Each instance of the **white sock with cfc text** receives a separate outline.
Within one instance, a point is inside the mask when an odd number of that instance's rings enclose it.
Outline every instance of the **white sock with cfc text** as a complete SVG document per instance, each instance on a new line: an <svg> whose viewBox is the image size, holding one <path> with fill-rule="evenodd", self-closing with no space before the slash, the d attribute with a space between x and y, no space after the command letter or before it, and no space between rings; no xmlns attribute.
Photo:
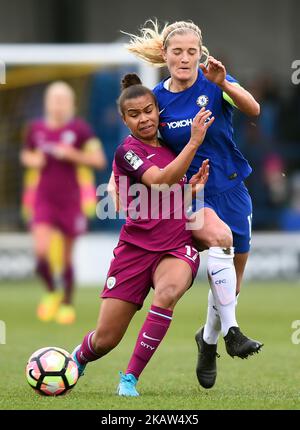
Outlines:
<svg viewBox="0 0 300 430"><path fill-rule="evenodd" d="M217 308L221 323L221 329L223 337L228 333L229 328L233 326L238 327L235 314L236 300L236 274L233 261L234 255L234 248L210 247L208 253L208 259L207 268L208 276L216 308Z"/></svg>
<svg viewBox="0 0 300 430"><path fill-rule="evenodd" d="M210 288L208 295L208 296L207 319L204 328L204 332L203 337L205 342L209 344L217 344L218 339L221 329L221 323L219 314L214 299L211 289Z"/></svg>

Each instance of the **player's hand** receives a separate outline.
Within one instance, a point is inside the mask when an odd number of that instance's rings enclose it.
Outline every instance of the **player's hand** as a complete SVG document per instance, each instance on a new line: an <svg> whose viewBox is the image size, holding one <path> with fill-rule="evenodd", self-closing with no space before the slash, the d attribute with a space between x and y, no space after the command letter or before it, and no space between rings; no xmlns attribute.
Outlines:
<svg viewBox="0 0 300 430"><path fill-rule="evenodd" d="M226 78L226 71L225 67L222 63L222 62L218 60L211 56L208 57L208 63L206 67L202 62L199 66L203 72L204 76L209 80L214 83L218 85L223 85Z"/></svg>
<svg viewBox="0 0 300 430"><path fill-rule="evenodd" d="M191 128L191 138L190 142L198 146L200 146L202 143L205 137L207 129L210 127L213 122L215 118L211 116L212 112L208 110L207 110L203 107L198 113L195 117L192 123Z"/></svg>
<svg viewBox="0 0 300 430"><path fill-rule="evenodd" d="M79 151L72 147L72 146L64 144L58 144L60 145L56 145L53 149L52 155L56 158L60 160L63 160L73 162L78 162L78 153Z"/></svg>
<svg viewBox="0 0 300 430"><path fill-rule="evenodd" d="M194 185L199 185L197 184L205 185L208 179L209 175L209 160L207 159L203 161L201 166L196 174L193 175L189 181L189 184Z"/></svg>
<svg viewBox="0 0 300 430"><path fill-rule="evenodd" d="M34 152L31 157L31 161L32 161L30 166L34 168L41 169L45 166L46 162L46 157L45 155L42 151L38 150L34 151Z"/></svg>

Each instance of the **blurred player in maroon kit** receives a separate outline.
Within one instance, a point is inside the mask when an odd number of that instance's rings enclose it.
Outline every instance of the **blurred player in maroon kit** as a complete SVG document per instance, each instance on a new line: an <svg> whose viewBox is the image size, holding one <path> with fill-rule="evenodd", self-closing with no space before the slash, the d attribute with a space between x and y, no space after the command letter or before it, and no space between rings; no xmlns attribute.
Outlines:
<svg viewBox="0 0 300 430"><path fill-rule="evenodd" d="M40 169L40 178L36 192L31 228L34 240L34 247L37 260L37 271L44 281L48 291L37 308L37 317L43 321L49 321L55 318L57 322L64 324L72 323L75 319L75 312L72 302L74 287L72 260L72 252L75 238L86 231L87 221L81 210L80 190L76 174L76 166L83 165L102 170L106 165L106 159L99 140L95 136L89 126L84 120L75 117L75 95L73 89L66 83L58 81L48 86L45 93L44 102L45 118L31 122L28 128L24 147L21 153L21 162L25 167ZM54 230L58 230L63 234L64 262L64 270L63 274L64 294L56 290L53 275L49 266L48 258L52 234ZM88 145L92 147L90 151L82 151Z"/></svg>
<svg viewBox="0 0 300 430"><path fill-rule="evenodd" d="M157 137L159 118L157 102L153 93L147 88L141 85L137 75L126 75L122 82L124 89L119 99L119 105L122 117L132 134L116 149L114 161L114 174L119 187L121 204L127 213L126 223L122 228L118 245L114 251L114 258L111 263L102 295L103 300L101 306L96 330L89 332L73 353L73 357L76 362L81 376L87 363L99 359L116 347L121 340L134 314L141 308L150 288L154 286L154 296L151 308L139 334L136 345L125 374L121 373L118 394L122 396L139 396L135 386L140 375L163 339L170 325L174 308L177 302L192 284L199 266L199 254L193 246L191 231L185 228L188 221L184 211L183 188L187 181L185 174L213 119L208 117L212 114L203 108L196 116L192 125L191 140L177 157ZM195 192L206 183L208 176L208 160L205 160L198 172L190 180ZM176 192L172 188L169 213L163 216L163 195L156 187L164 184L170 186L177 184ZM132 193L131 184L142 188L138 211L134 211ZM153 211L158 208L158 216L153 216Z"/></svg>

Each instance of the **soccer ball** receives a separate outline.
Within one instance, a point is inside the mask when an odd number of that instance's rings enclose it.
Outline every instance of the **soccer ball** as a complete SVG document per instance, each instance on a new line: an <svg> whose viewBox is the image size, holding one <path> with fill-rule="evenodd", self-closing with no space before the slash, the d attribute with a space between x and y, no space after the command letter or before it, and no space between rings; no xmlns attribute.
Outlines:
<svg viewBox="0 0 300 430"><path fill-rule="evenodd" d="M78 369L77 365L70 354L66 350L56 347L47 347L35 351L29 358L26 368L26 379L31 387L40 394L48 396L56 396L65 394L74 387L78 379Z"/></svg>

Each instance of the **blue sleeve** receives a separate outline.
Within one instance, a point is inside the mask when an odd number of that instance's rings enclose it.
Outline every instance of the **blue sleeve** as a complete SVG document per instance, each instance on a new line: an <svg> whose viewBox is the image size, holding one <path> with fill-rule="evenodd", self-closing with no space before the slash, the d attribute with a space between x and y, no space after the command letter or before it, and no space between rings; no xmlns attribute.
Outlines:
<svg viewBox="0 0 300 430"><path fill-rule="evenodd" d="M85 121L81 119L79 119L76 125L77 125L78 141L77 147L82 148L84 145L88 140L96 137L90 125Z"/></svg>
<svg viewBox="0 0 300 430"><path fill-rule="evenodd" d="M231 108L233 107L237 107L231 98L227 93L223 91L222 94L223 100L226 104L228 107L228 104ZM235 83L235 84L239 85L239 82L234 78L231 75L227 74L226 75L226 80L231 83Z"/></svg>
<svg viewBox="0 0 300 430"><path fill-rule="evenodd" d="M236 79L229 74L226 74L226 79L230 82L235 83L239 83Z"/></svg>

